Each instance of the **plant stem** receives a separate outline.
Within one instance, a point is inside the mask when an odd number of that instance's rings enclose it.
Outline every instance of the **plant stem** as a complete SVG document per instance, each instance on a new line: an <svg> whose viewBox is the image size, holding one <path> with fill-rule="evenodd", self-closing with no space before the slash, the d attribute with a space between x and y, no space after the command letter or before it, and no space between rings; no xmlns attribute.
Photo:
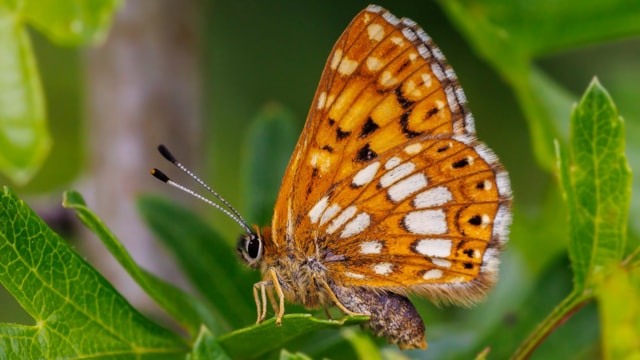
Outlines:
<svg viewBox="0 0 640 360"><path fill-rule="evenodd" d="M574 291L568 296L557 306L553 310L536 328L518 348L511 358L513 360L527 359L531 354L542 342L545 338L566 321L576 312L591 300L592 296L580 291Z"/></svg>

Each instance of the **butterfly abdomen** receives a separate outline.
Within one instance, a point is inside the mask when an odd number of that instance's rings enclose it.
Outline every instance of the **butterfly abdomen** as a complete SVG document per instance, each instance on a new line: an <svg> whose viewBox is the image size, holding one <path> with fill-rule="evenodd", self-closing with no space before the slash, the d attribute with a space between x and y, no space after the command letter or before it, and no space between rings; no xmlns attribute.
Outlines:
<svg viewBox="0 0 640 360"><path fill-rule="evenodd" d="M345 307L354 312L370 315L370 319L364 326L370 328L375 335L384 337L391 343L397 344L402 349L425 349L427 345L425 339L425 326L419 314L407 297L392 292L356 287L345 288L335 285L330 286L335 294Z"/></svg>

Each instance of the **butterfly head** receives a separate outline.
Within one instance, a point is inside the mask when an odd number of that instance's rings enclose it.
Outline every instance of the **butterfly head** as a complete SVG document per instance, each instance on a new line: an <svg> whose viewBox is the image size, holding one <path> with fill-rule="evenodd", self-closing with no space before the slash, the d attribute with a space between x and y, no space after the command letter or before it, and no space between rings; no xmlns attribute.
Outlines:
<svg viewBox="0 0 640 360"><path fill-rule="evenodd" d="M237 251L241 259L243 259L249 267L253 268L257 268L260 263L262 259L263 249L263 241L261 237L258 232L251 231L241 235L238 241L237 246Z"/></svg>

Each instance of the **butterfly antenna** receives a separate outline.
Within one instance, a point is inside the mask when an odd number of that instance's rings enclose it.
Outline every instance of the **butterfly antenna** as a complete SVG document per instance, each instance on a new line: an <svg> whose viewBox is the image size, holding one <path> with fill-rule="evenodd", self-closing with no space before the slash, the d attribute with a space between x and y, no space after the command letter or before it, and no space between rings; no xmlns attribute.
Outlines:
<svg viewBox="0 0 640 360"><path fill-rule="evenodd" d="M165 146L161 144L158 149L162 156L181 170L203 187L225 206L226 208L217 203L182 185L174 181L161 171L156 168L151 169L151 174L159 180L165 183L191 195L210 205L219 210L239 224L244 229L251 234L253 232L239 212L227 201L208 185L177 160Z"/></svg>

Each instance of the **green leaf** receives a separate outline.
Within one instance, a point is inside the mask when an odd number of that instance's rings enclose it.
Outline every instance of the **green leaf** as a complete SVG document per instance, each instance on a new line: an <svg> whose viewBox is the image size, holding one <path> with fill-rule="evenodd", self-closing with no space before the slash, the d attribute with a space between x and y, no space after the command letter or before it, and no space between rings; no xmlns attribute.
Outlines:
<svg viewBox="0 0 640 360"><path fill-rule="evenodd" d="M103 358L172 359L183 358L187 350L185 341L173 333L153 323L137 311L99 274L76 253L56 234L43 223L33 211L5 187L0 197L0 281L22 306L35 319L35 326L0 324L0 348L8 358Z"/></svg>
<svg viewBox="0 0 640 360"><path fill-rule="evenodd" d="M307 355L304 354L299 352L297 353L292 353L284 349L282 350L281 350L279 359L282 360L312 360L312 358Z"/></svg>
<svg viewBox="0 0 640 360"><path fill-rule="evenodd" d="M595 277L606 276L607 271L621 262L624 254L627 231L628 214L631 195L631 174L626 159L624 125L611 98L603 87L594 79L579 104L573 111L571 119L571 134L568 151L560 153L561 182L566 198L569 210L570 240L569 249L574 275L574 286L578 292L591 287Z"/></svg>
<svg viewBox="0 0 640 360"><path fill-rule="evenodd" d="M35 57L25 25L29 23L39 29L57 43L78 45L101 39L105 35L113 15L121 0L39 0L13 1L3 0L0 4L0 171L16 183L22 185L29 181L40 168L48 155L52 142L47 127L44 95Z"/></svg>
<svg viewBox="0 0 640 360"><path fill-rule="evenodd" d="M294 129L294 118L291 112L276 104L268 104L253 121L245 139L245 149L248 149L244 157L242 174L244 194L250 194L245 197L245 208L247 212L246 218L252 223L263 225L270 224L273 213L273 209L284 173L295 144L297 135Z"/></svg>
<svg viewBox="0 0 640 360"><path fill-rule="evenodd" d="M105 37L113 16L120 5L122 0L94 0L90 1L78 0L26 0L21 10L22 16L32 25L45 34L54 42L65 45L81 45L101 40Z"/></svg>
<svg viewBox="0 0 640 360"><path fill-rule="evenodd" d="M569 260L565 257L557 257L549 264L536 280L534 286L519 290L524 301L514 301L503 304L501 313L494 315L499 319L490 330L483 333L484 337L477 341L475 346L466 353L456 353L458 358L470 358L486 347L491 348L488 359L507 359L515 350L520 342L527 337L536 326L565 299L572 283ZM537 358L560 359L569 357L574 349L584 349L598 340L599 333L596 324L598 313L594 310L586 312L582 311L564 324L548 337L542 345L537 349L535 354Z"/></svg>
<svg viewBox="0 0 640 360"><path fill-rule="evenodd" d="M150 196L141 196L137 204L141 215L156 235L169 249L175 256L191 281L217 311L219 327L227 330L244 326L255 321L256 309L252 294L253 284L259 280L258 273L250 271L239 260L235 252L222 237L195 214L184 208L164 199ZM216 327L210 330L217 332Z"/></svg>
<svg viewBox="0 0 640 360"><path fill-rule="evenodd" d="M640 268L636 268L631 271L618 267L611 272L607 278L601 278L598 284L597 296L599 300L599 308L603 331L603 348L604 358L613 359L636 359L640 358L640 312Z"/></svg>
<svg viewBox="0 0 640 360"><path fill-rule="evenodd" d="M37 171L48 154L51 144L51 140L46 126L45 101L33 51L29 37L18 16L10 11L5 5L0 4L0 171L17 184L25 184Z"/></svg>
<svg viewBox="0 0 640 360"><path fill-rule="evenodd" d="M375 342L373 342L370 335L360 329L356 330L352 328L343 327L339 330L341 334L352 346L358 358L372 360L381 360L382 358Z"/></svg>
<svg viewBox="0 0 640 360"><path fill-rule="evenodd" d="M194 337L198 334L202 323L212 326L217 326L217 321L201 302L181 290L139 267L120 242L105 225L86 205L85 201L79 193L72 191L67 191L64 197L63 206L75 210L78 217L91 231L95 233L118 262L152 299L188 329L190 334Z"/></svg>
<svg viewBox="0 0 640 360"><path fill-rule="evenodd" d="M567 102L566 92L531 65L535 58L560 50L564 51L589 44L640 34L640 3L633 0L618 0L602 2L598 0L528 1L505 2L498 0L454 0L439 2L453 22L465 36L474 50L500 73L513 89L527 119L533 140L532 144L537 161L550 172L554 170L554 151L552 139L557 138L562 142L566 136L559 137L566 125L566 117L560 112L554 110L553 103Z"/></svg>
<svg viewBox="0 0 640 360"><path fill-rule="evenodd" d="M207 360L211 359L218 360L224 360L231 359L220 346L210 330L204 326L200 328L200 332L193 346L192 352L187 356L187 360Z"/></svg>
<svg viewBox="0 0 640 360"><path fill-rule="evenodd" d="M275 318L269 319L260 324L238 330L221 336L218 340L220 344L232 358L254 358L271 351L282 348L287 342L309 332L331 327L337 327L361 323L369 319L367 316L348 316L338 320L324 320L315 318L308 314L290 314L283 317L281 326L275 325Z"/></svg>
<svg viewBox="0 0 640 360"><path fill-rule="evenodd" d="M526 358L543 339L576 311L590 301L598 290L598 285L620 266L626 247L628 214L631 195L631 175L625 155L625 137L623 123L612 100L604 88L594 78L580 102L572 111L569 143L566 148L558 144L557 148L561 185L567 202L569 223L569 252L574 276L573 290L544 320L518 349L514 355L514 359Z"/></svg>
<svg viewBox="0 0 640 360"><path fill-rule="evenodd" d="M474 16L466 19L466 25L461 23L468 35L480 43L490 44L489 49L478 49L483 55L497 63L505 61L501 56L513 57L530 58L550 53L555 51L616 38L628 37L640 33L640 24L637 20L640 13L640 3L632 0L615 0L604 2L597 0L538 1L534 2L522 1L505 3L499 0L458 0L442 2L448 10L456 12L456 19L465 14ZM584 27L588 22L590 26Z"/></svg>

